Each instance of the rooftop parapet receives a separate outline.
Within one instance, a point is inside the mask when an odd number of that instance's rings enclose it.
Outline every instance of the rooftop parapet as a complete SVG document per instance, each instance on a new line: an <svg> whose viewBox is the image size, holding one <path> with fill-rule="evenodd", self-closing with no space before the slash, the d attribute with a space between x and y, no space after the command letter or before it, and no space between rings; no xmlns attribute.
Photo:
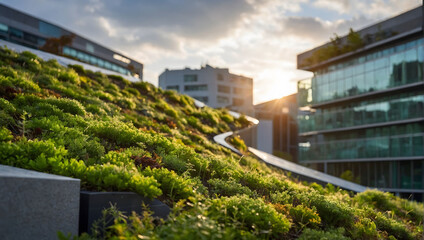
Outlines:
<svg viewBox="0 0 424 240"><path fill-rule="evenodd" d="M395 40L403 38L410 35L422 33L424 24L423 17L423 6L420 6L397 16L367 27L356 32L352 31L347 35L339 38L336 36L332 41L308 51L300 54L297 57L297 68L302 70L313 71L323 66L382 45ZM360 37L360 39L355 39L356 37ZM352 45L352 39L355 41Z"/></svg>

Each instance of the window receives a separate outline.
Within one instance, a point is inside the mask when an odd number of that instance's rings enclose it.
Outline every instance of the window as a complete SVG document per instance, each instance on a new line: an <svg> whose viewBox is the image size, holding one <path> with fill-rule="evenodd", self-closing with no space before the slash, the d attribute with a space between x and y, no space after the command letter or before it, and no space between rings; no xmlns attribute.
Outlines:
<svg viewBox="0 0 424 240"><path fill-rule="evenodd" d="M166 89L169 90L174 90L179 91L179 85L169 85L171 86L167 86Z"/></svg>
<svg viewBox="0 0 424 240"><path fill-rule="evenodd" d="M218 85L218 92L226 93L230 93L230 87L228 86L222 85Z"/></svg>
<svg viewBox="0 0 424 240"><path fill-rule="evenodd" d="M244 89L243 88L233 87L233 93L238 94L243 94L244 93Z"/></svg>
<svg viewBox="0 0 424 240"><path fill-rule="evenodd" d="M207 103L208 101L208 97L206 96L193 96L193 98L200 101L204 103Z"/></svg>
<svg viewBox="0 0 424 240"><path fill-rule="evenodd" d="M86 50L89 52L94 53L94 46L92 44L88 43L86 43Z"/></svg>
<svg viewBox="0 0 424 240"><path fill-rule="evenodd" d="M217 80L222 81L224 80L224 78L222 74L220 73L218 73L217 76Z"/></svg>
<svg viewBox="0 0 424 240"><path fill-rule="evenodd" d="M24 32L23 36L24 40L26 40L28 42L35 44L37 44L38 40L38 37L34 35Z"/></svg>
<svg viewBox="0 0 424 240"><path fill-rule="evenodd" d="M44 34L49 36L59 38L62 34L62 33L61 29L51 24L41 21L39 23L39 31Z"/></svg>
<svg viewBox="0 0 424 240"><path fill-rule="evenodd" d="M0 31L4 32L8 32L8 26L4 24L0 23Z"/></svg>
<svg viewBox="0 0 424 240"><path fill-rule="evenodd" d="M197 75L193 74L188 74L190 75L184 75L184 82L197 82L198 78L197 80Z"/></svg>
<svg viewBox="0 0 424 240"><path fill-rule="evenodd" d="M244 100L242 99L237 98L233 98L233 104L231 105L236 106L242 106L244 104Z"/></svg>
<svg viewBox="0 0 424 240"><path fill-rule="evenodd" d="M17 29L11 27L10 30L11 37L12 36L18 38L23 38L23 32Z"/></svg>
<svg viewBox="0 0 424 240"><path fill-rule="evenodd" d="M217 96L217 100L218 104L229 104L229 98L224 96Z"/></svg>
<svg viewBox="0 0 424 240"><path fill-rule="evenodd" d="M203 85L188 85L184 86L184 91L201 91L206 90L208 89L206 84L201 84Z"/></svg>

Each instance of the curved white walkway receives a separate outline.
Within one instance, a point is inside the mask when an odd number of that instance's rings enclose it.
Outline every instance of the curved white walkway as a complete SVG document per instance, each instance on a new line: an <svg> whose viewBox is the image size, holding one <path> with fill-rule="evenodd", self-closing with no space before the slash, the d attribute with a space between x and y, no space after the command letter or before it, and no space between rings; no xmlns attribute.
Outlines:
<svg viewBox="0 0 424 240"><path fill-rule="evenodd" d="M335 186L348 190L356 192L362 192L366 190L366 187L346 180L323 173L283 159L251 147L248 147L248 150L260 159L265 162L281 169L291 172L296 175L317 181L317 182L330 183ZM214 136L214 141L219 144L227 148L240 155L242 155L242 153L234 147L224 140L230 136L234 134L231 131ZM259 120L246 116L248 120L255 124L259 124ZM239 117L240 113L230 112L234 117Z"/></svg>

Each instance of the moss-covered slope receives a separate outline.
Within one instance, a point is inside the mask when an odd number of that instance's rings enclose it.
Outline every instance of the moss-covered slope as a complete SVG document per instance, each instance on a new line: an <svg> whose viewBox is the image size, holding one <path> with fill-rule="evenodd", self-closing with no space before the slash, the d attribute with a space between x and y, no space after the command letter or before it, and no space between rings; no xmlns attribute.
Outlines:
<svg viewBox="0 0 424 240"><path fill-rule="evenodd" d="M111 213L116 222L111 228L100 230L104 237L126 239L271 239L349 239L376 239L380 238L421 239L424 206L377 191L370 191L356 195L328 186L324 188L316 184L308 186L288 178L280 171L269 167L249 156L240 157L212 142L212 137L216 134L245 127L245 119L235 119L224 110L215 110L207 107L200 109L195 107L191 98L171 91L163 91L145 82L131 83L120 77L87 71L79 66L62 67L55 61L44 61L29 52L16 53L7 49L0 49L0 163L18 167L73 177L81 179L83 189L99 191L133 191L150 198L159 198L173 208L173 213L167 221L157 223L149 215L125 217ZM81 238L101 236L85 236Z"/></svg>

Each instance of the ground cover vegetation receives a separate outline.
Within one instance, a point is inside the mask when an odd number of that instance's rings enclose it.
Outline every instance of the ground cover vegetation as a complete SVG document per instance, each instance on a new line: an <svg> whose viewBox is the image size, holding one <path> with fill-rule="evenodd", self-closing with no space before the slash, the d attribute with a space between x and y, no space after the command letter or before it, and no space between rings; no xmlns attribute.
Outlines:
<svg viewBox="0 0 424 240"><path fill-rule="evenodd" d="M302 183L248 155L241 157L214 143L211 138L217 134L246 127L245 118L235 119L225 110L215 110L207 107L198 109L191 98L172 91L163 91L146 82L132 83L118 76L110 76L85 70L79 65L64 67L53 60L45 61L28 52L17 53L5 48L0 48L0 164L67 176L81 179L81 189L97 191L132 191L149 198L158 198L174 209L167 220L154 219L147 209L142 213L121 213L112 207L104 212L104 220L114 222L111 226L101 228L102 224L96 224L92 235L75 236L81 239L107 238L112 239L358 239L422 239L424 205L395 197L391 194L372 190L357 194L338 189L330 185L323 187L317 184ZM235 137L233 141L243 152L245 147L241 139ZM61 234L61 239L71 239L75 237Z"/></svg>

